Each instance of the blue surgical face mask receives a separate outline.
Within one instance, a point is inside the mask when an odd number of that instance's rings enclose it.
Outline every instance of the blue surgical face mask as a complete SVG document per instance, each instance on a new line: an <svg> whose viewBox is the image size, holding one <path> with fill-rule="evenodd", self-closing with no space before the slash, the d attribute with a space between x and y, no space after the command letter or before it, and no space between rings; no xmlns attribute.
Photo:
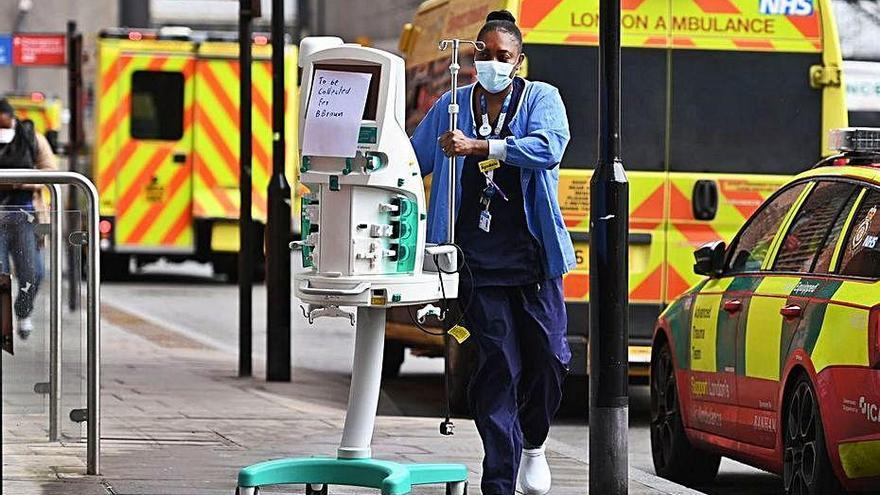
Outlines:
<svg viewBox="0 0 880 495"><path fill-rule="evenodd" d="M475 61L475 66L479 83L485 90L491 93L498 93L506 89L512 83L512 75L515 69L515 65L513 64L502 62L491 60L493 61Z"/></svg>

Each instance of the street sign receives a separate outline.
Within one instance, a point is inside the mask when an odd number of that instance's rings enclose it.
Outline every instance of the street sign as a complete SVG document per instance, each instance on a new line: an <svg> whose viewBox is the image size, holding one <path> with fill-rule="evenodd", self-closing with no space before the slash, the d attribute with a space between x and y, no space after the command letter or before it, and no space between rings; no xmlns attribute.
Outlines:
<svg viewBox="0 0 880 495"><path fill-rule="evenodd" d="M12 40L12 64L22 66L38 65L43 66L66 65L66 38L64 34L14 34Z"/></svg>
<svg viewBox="0 0 880 495"><path fill-rule="evenodd" d="M10 65L12 62L12 36L8 35L0 35L0 65Z"/></svg>

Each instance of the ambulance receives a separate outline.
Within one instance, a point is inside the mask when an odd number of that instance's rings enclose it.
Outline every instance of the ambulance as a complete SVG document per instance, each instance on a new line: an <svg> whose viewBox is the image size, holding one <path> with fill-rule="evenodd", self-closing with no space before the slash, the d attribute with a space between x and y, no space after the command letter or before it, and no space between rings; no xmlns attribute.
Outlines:
<svg viewBox="0 0 880 495"><path fill-rule="evenodd" d="M108 278L127 275L133 259L138 266L162 258L175 262L190 259L212 263L215 271L234 281L237 274L239 195L239 73L237 32L194 32L186 28L165 28L158 30L109 29L101 32L97 40L96 123L93 174L100 196L102 271ZM267 186L272 168L272 80L271 47L267 35L255 34L252 47L253 155L253 214L255 235L261 240L267 216ZM286 174L293 185L297 174L297 72L295 47L289 45L285 52L286 92ZM253 256L263 260L262 242L257 242Z"/></svg>
<svg viewBox="0 0 880 495"><path fill-rule="evenodd" d="M15 109L15 118L19 120L29 120L33 122L35 130L45 136L55 152L59 151L58 137L61 124L62 101L56 97L47 97L43 92L28 92L26 93L7 93L3 95Z"/></svg>
<svg viewBox="0 0 880 495"><path fill-rule="evenodd" d="M629 289L631 374L647 379L653 324L666 305L700 279L692 271L694 248L712 239L730 240L746 219L789 177L802 171L805 165L831 153L826 142L829 129L847 125L839 41L830 0L622 0L622 157L630 183ZM513 13L523 34L526 59L520 74L528 79L549 82L558 88L566 105L572 137L560 168L559 203L576 249L578 266L564 278L573 374L586 375L589 310L589 181L597 159L599 2L567 0L430 0L421 4L411 24L405 26L399 45L407 64L407 126L412 131L433 103L448 87L448 54L437 50L438 40L446 38L473 39L491 10L506 9ZM473 56L462 55L461 84L474 82ZM398 325L393 338L405 342L425 340Z"/></svg>

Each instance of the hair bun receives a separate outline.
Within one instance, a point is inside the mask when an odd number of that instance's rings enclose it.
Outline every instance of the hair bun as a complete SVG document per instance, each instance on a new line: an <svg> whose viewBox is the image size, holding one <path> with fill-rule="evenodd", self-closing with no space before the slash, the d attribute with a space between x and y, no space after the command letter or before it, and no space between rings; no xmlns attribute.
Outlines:
<svg viewBox="0 0 880 495"><path fill-rule="evenodd" d="M510 22L515 24L516 20L512 13L507 10L497 10L489 13L486 18L486 22L495 21L505 21Z"/></svg>

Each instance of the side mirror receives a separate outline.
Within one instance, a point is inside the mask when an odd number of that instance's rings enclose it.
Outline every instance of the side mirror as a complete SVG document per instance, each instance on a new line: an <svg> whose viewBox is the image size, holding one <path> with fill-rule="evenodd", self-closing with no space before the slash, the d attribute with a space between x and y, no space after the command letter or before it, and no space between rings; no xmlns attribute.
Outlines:
<svg viewBox="0 0 880 495"><path fill-rule="evenodd" d="M693 269L696 274L715 278L720 277L723 271L726 243L723 241L713 241L702 246L694 252L695 262Z"/></svg>
<svg viewBox="0 0 880 495"><path fill-rule="evenodd" d="M13 355L13 346L12 289L10 274L0 273L0 344L2 344L0 352L5 351Z"/></svg>

